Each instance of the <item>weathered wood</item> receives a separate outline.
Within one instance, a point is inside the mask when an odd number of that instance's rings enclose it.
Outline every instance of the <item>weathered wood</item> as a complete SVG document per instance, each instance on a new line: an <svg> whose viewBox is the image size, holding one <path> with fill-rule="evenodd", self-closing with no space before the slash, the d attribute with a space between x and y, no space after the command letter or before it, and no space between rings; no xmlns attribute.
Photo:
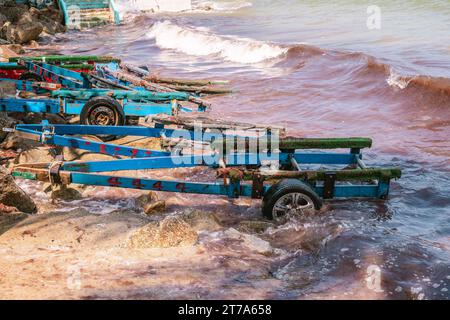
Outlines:
<svg viewBox="0 0 450 320"><path fill-rule="evenodd" d="M136 76L122 72L117 72L110 70L107 68L103 68L104 71L108 74L114 77L119 80L129 82L136 86L144 87L145 88L152 91L165 92L174 92L176 91L172 89L167 87L155 84L153 84Z"/></svg>
<svg viewBox="0 0 450 320"><path fill-rule="evenodd" d="M152 76L150 74L147 70L126 64L122 63L120 65L122 69L134 74L141 80L145 80L148 84L157 87L162 85L160 84L164 84L164 90L188 92L208 94L225 94L233 92L231 89L220 87L212 87L215 85L221 85L228 84L228 81L220 80L193 80L181 79L167 78ZM161 87L157 90L161 91Z"/></svg>
<svg viewBox="0 0 450 320"><path fill-rule="evenodd" d="M252 180L256 173L262 176L266 180L276 180L293 178L298 179L304 179L310 181L323 181L326 175L332 172L336 175L336 180L341 181L347 181L354 180L363 181L375 179L380 179L384 181L401 177L401 169L396 167L391 168L377 169L345 170L314 170L292 171L272 171L248 170L244 172L244 180Z"/></svg>
<svg viewBox="0 0 450 320"><path fill-rule="evenodd" d="M128 64L122 63L120 65L121 69L125 70L136 75L141 77L145 77L150 75L150 72L147 70L137 67Z"/></svg>
<svg viewBox="0 0 450 320"><path fill-rule="evenodd" d="M13 57L9 58L9 62L17 62L22 59L23 60L29 60L37 62L52 62L50 63L62 62L79 63L88 62L105 63L116 62L120 63L121 60L117 58L109 56L104 56L88 55L84 56L80 55L81 56L75 55L49 55L47 56L25 56Z"/></svg>
<svg viewBox="0 0 450 320"><path fill-rule="evenodd" d="M87 74L83 73L84 76L95 86L99 88L119 89L122 90L132 90L132 89L126 86L121 85L110 80L91 74Z"/></svg>
<svg viewBox="0 0 450 320"><path fill-rule="evenodd" d="M124 72L118 72L112 71L107 68L103 68L104 71L117 79L127 82L131 83L135 86L142 87L148 90L158 92L173 92L177 93L178 91L171 89L167 87L156 84L151 83L137 76L132 75ZM190 95L188 101L189 101L195 104L203 106L209 107L211 105L198 98L194 97Z"/></svg>
<svg viewBox="0 0 450 320"><path fill-rule="evenodd" d="M166 84L166 86L177 91L192 92L192 93L203 94L228 94L234 92L230 89L226 88L221 88L210 86L205 87L191 86L176 85Z"/></svg>
<svg viewBox="0 0 450 320"><path fill-rule="evenodd" d="M233 130L256 130L254 131L263 130L265 131L270 130L279 130L280 134L285 132L285 128L278 126L269 125L261 124L251 124L247 123L215 119L200 115L194 115L196 116L182 115L174 116L162 115L158 115L151 117L151 121L162 124L167 125L177 125L189 130L194 130L200 123L203 129Z"/></svg>
<svg viewBox="0 0 450 320"><path fill-rule="evenodd" d="M53 91L52 94L53 97L60 97L84 100L88 100L94 97L101 96L108 96L119 100L124 99L135 100L164 101L177 100L184 101L188 100L188 95L184 93L156 93L145 91L137 91L115 90L89 89L85 90L78 91L74 90L61 90Z"/></svg>
<svg viewBox="0 0 450 320"><path fill-rule="evenodd" d="M223 80L204 80L206 79L191 80L176 78L167 78L154 76L150 76L146 78L146 80L157 83L163 83L176 85L195 86L199 86L220 85L224 85L229 83L229 81Z"/></svg>

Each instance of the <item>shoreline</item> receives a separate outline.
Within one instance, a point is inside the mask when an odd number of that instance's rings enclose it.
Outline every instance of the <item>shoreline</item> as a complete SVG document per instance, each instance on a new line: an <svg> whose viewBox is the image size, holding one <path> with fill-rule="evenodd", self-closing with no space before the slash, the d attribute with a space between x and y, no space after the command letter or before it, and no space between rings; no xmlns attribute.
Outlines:
<svg viewBox="0 0 450 320"><path fill-rule="evenodd" d="M127 192L119 189L72 187L68 190L49 190L47 184L23 182L18 185L37 202L38 214L30 215L0 205L0 250L5 258L0 264L0 298L89 299L327 299L448 299L448 273L449 249L446 225L448 145L445 134L448 130L448 82L424 76L404 77L390 72L389 66L366 54L322 49L316 53L302 46L295 46L281 62L282 73L268 76L256 74L245 64L234 66L237 75L230 72L227 78L235 82L240 95L212 100L220 105L219 116L273 122L282 121L299 135L313 136L359 134L374 136L375 152L366 153L370 162L392 162L405 168L405 176L393 185L391 198L388 203L354 201L331 203L327 212L306 220L292 221L285 225L275 225L261 218L259 204L245 198L231 201L218 197ZM228 71L228 65L214 55L211 60L154 47L152 43L139 46L136 55L145 61L159 50L176 58L167 67L160 61L151 61L153 71L167 72L173 76L221 76ZM7 142L14 147L0 150L0 157L52 161L47 149L33 144L21 151L14 150L24 142L11 140ZM370 266L379 266L383 275L383 292L368 289L366 279ZM157 176L184 178L190 176L188 170L160 171ZM97 154L70 154L78 159L100 159ZM166 238L157 238L156 233L171 236L177 246ZM198 71L192 67L209 63L209 67ZM94 40L86 51L96 53ZM106 28L98 34L109 35L114 32ZM192 61L190 68L176 69L186 63ZM124 42L119 42L113 50L116 54ZM29 56L36 48L24 47ZM69 40L65 54L73 49ZM195 175L201 177L205 172L195 170ZM157 246L143 248L142 244ZM137 41L132 37L123 41ZM62 49L60 42L54 48Z"/></svg>

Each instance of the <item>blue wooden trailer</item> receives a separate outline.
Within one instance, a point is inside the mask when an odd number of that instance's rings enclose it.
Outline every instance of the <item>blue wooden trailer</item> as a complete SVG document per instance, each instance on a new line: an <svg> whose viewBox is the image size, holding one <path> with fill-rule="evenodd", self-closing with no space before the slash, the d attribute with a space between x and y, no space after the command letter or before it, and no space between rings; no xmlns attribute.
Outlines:
<svg viewBox="0 0 450 320"><path fill-rule="evenodd" d="M8 79L1 79L1 81L14 83L18 91L26 91L49 95L43 98L22 99L14 97L0 97L0 111L9 112L59 113L65 115L80 115L80 124L97 125L125 125L127 118L143 117L158 114L166 114L175 115L179 112L191 112L192 109L179 105L179 101L188 101L196 105L198 111L205 111L209 106L190 94L182 92L154 92L141 88L132 88L118 84L92 74L81 73L50 64L24 60L19 63L23 65L35 75L52 81L52 83L35 81Z"/></svg>
<svg viewBox="0 0 450 320"><path fill-rule="evenodd" d="M78 184L173 192L227 196L231 198L248 197L263 200L262 210L265 218L281 220L291 215L301 215L321 209L324 200L340 198L367 198L386 199L389 193L390 181L402 177L400 168L383 167L369 168L362 160L362 149L371 147L372 141L367 138L321 138L317 139L295 138L283 138L276 141L275 136L269 129L263 136L228 135L220 136L216 133L205 130L199 133L195 131L172 129L159 125L154 127L59 125L51 125L45 123L38 125L17 125L15 129L16 134L45 144L75 148L122 157L122 159L106 161L66 162L61 158L52 163L21 164L14 167L13 175L18 178L46 181L58 184ZM104 134L146 137L170 137L207 143L210 148L209 152L201 154L180 152L142 149L82 139L72 135L106 135ZM198 167L199 166L210 167L217 172L218 182L197 182L173 180L163 180L152 177L151 173L146 177L139 176L133 177L117 175L111 172L126 170L139 170ZM238 139L243 139L244 144L238 147ZM349 152L332 151L347 148ZM256 145L258 150L251 149L249 145ZM220 148L225 144L231 148ZM273 168L265 167L268 162Z"/></svg>

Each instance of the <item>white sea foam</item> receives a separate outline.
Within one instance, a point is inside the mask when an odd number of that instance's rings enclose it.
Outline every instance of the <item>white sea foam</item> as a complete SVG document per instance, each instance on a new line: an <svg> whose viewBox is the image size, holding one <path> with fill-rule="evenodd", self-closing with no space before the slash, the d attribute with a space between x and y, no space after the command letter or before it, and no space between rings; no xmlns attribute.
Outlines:
<svg viewBox="0 0 450 320"><path fill-rule="evenodd" d="M247 64L257 63L274 58L286 53L288 49L277 45L261 41L245 38L240 38L232 36L227 36L217 35L210 32L208 30L190 27L182 27L167 20L160 22L156 22L151 28L147 35L155 40L157 46L163 49L171 49L191 55L200 56L215 55L225 60L235 62Z"/></svg>
<svg viewBox="0 0 450 320"><path fill-rule="evenodd" d="M396 87L400 89L404 89L408 86L412 79L405 77L402 76L396 72L391 67L390 71L389 76L386 80L387 83L392 87Z"/></svg>

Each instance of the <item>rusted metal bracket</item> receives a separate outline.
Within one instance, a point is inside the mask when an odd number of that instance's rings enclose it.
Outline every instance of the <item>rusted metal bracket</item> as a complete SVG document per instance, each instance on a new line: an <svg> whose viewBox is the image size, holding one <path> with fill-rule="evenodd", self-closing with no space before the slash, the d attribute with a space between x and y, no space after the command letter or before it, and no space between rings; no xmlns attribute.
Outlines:
<svg viewBox="0 0 450 320"><path fill-rule="evenodd" d="M336 173L334 172L328 172L326 173L325 174L324 180L323 197L325 199L331 199L334 197L334 193L336 178Z"/></svg>
<svg viewBox="0 0 450 320"><path fill-rule="evenodd" d="M63 165L63 157L62 155L58 155L53 163L50 164L49 169L49 178L50 182L52 185L56 185L63 184L62 181L60 174L60 170L62 165Z"/></svg>
<svg viewBox="0 0 450 320"><path fill-rule="evenodd" d="M260 199L263 197L264 187L264 179L262 175L256 173L256 174L253 175L252 186L252 198L255 199Z"/></svg>

